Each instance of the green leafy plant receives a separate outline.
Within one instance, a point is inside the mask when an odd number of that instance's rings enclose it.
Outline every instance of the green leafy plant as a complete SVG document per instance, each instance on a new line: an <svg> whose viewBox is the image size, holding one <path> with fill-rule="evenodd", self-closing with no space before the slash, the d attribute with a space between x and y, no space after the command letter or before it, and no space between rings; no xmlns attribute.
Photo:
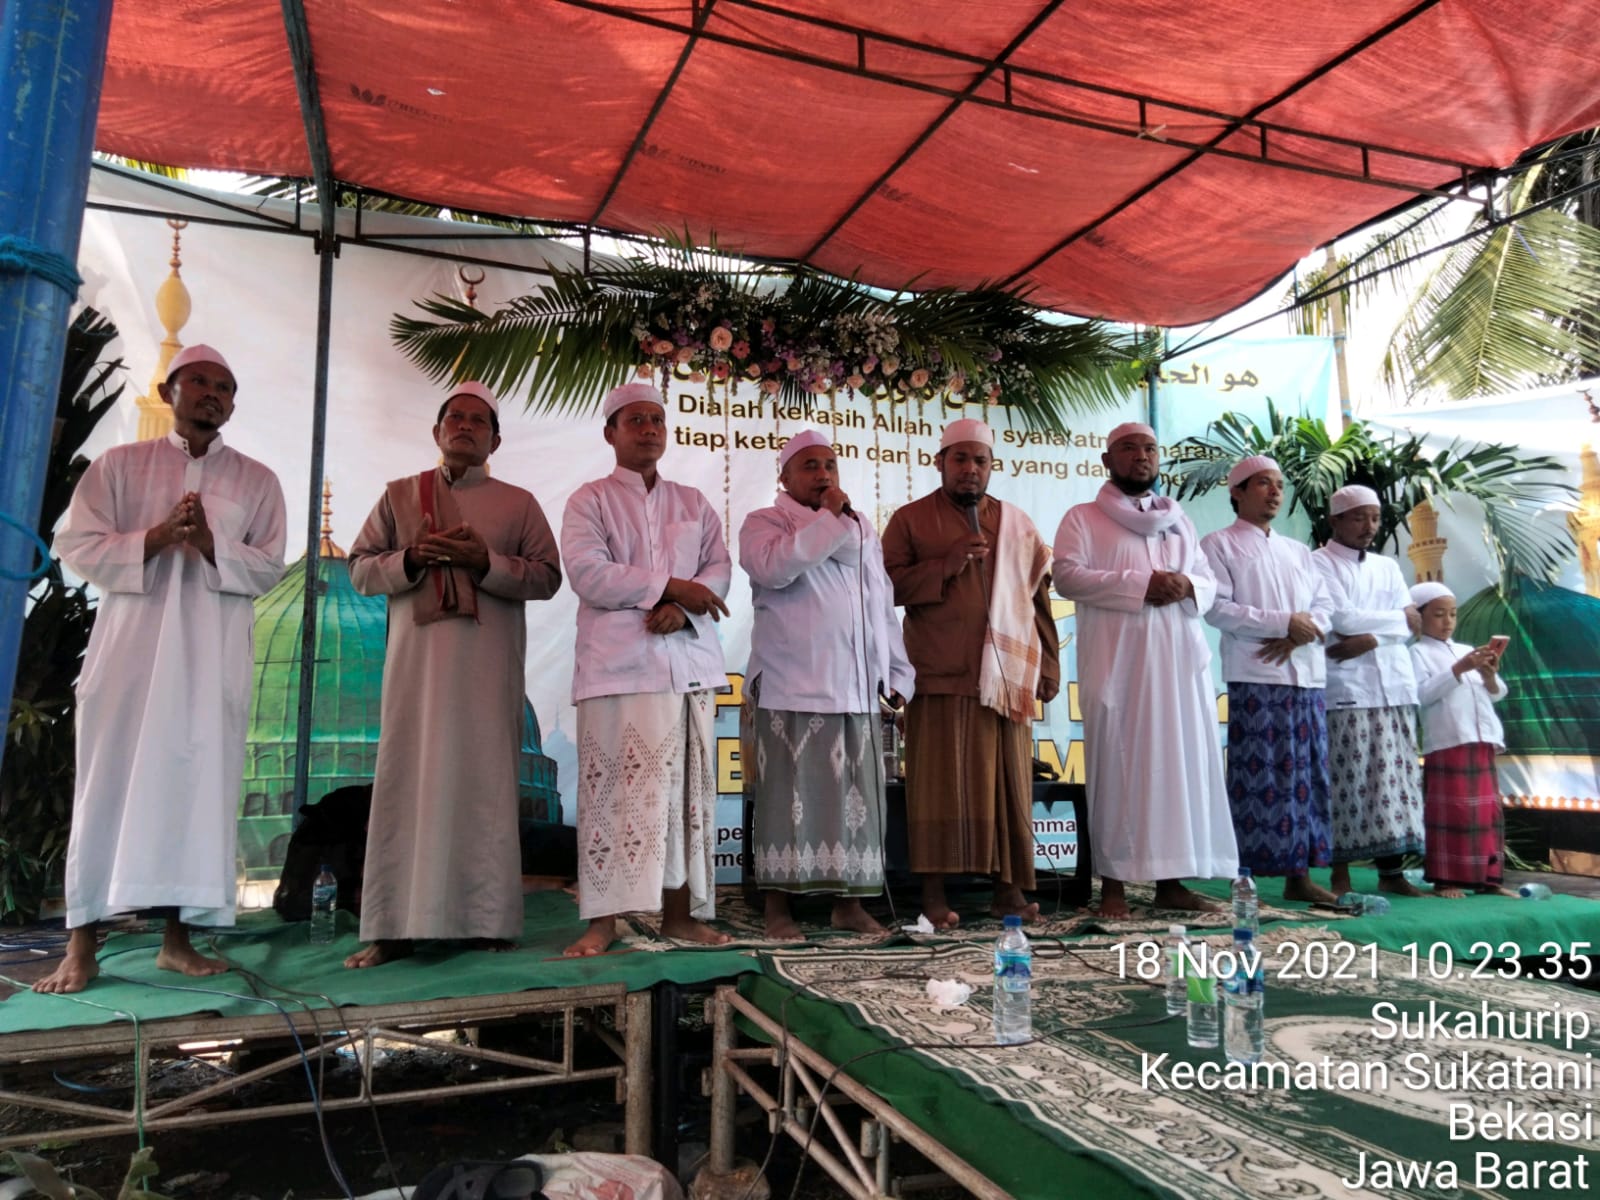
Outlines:
<svg viewBox="0 0 1600 1200"><path fill-rule="evenodd" d="M75 749L75 685L92 628L94 612L85 588L66 583L57 559L52 559L45 575L32 590L19 648L16 682L9 709L4 760L0 765L0 913L9 921L31 920L45 897L57 891L70 821ZM125 386L110 387L114 377L124 369L121 359L101 363L100 355L118 335L115 326L92 309L85 309L68 330L53 442L48 463L38 531L47 546L89 461L78 452Z"/></svg>
<svg viewBox="0 0 1600 1200"><path fill-rule="evenodd" d="M859 284L803 269L741 269L713 251L668 244L654 254L580 268L553 267L549 283L490 314L449 296L436 295L417 304L426 317L395 315L390 335L403 352L435 380L475 378L506 392L525 388L530 409L579 413L594 408L608 389L639 375L725 386L733 396L744 386L758 402L768 398L804 408L821 396L842 393L893 400L954 398L978 406L1009 404L1030 425L1063 429L1067 410L1112 407L1125 399L1154 343L1095 321L1069 323L1030 306L1023 291L935 289L886 295Z"/></svg>
<svg viewBox="0 0 1600 1200"><path fill-rule="evenodd" d="M1488 539L1504 575L1511 572L1551 581L1574 550L1562 524L1536 518L1550 506L1568 503L1576 491L1565 479L1566 468L1554 457L1526 455L1513 446L1455 441L1444 450L1428 453L1421 438L1376 433L1368 422L1356 420L1335 438L1322 419L1283 415L1269 399L1267 429L1238 414L1228 412L1208 426L1205 434L1180 441L1172 469L1179 482L1177 494L1181 500L1223 485L1229 468L1246 456L1264 453L1277 461L1291 490L1290 512L1303 511L1311 522L1311 544L1320 546L1333 535L1326 511L1333 492L1352 482L1372 487L1383 499L1383 518L1373 548L1392 551L1411 511L1424 500L1448 505L1455 496L1469 496L1482 504Z"/></svg>
<svg viewBox="0 0 1600 1200"><path fill-rule="evenodd" d="M20 1151L10 1151L8 1164L15 1172L14 1178L0 1183L0 1200L17 1200L37 1196L52 1200L102 1200L100 1194L84 1186L69 1184L63 1180L50 1163L39 1156ZM148 1188L145 1183L159 1173L151 1147L144 1147L133 1153L124 1181L117 1194L116 1200L170 1200Z"/></svg>

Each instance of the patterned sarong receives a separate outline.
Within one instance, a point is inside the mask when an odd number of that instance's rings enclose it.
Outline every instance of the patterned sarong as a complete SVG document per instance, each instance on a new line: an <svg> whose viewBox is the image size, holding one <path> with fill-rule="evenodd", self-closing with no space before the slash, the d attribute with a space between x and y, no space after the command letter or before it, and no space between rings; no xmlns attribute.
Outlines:
<svg viewBox="0 0 1600 1200"><path fill-rule="evenodd" d="M1312 866L1326 866L1332 861L1327 762L1327 735L1324 690L1273 684L1230 682L1227 763L1227 787L1241 865L1258 875L1303 875Z"/></svg>
<svg viewBox="0 0 1600 1200"><path fill-rule="evenodd" d="M1412 706L1334 709L1327 713L1333 860L1344 863L1362 859L1421 852L1423 843L1422 777L1417 751L1414 710Z"/></svg>
<svg viewBox="0 0 1600 1200"><path fill-rule="evenodd" d="M631 912L659 912L662 891L689 886L692 916L703 921L715 916L714 853L716 788L713 690L700 690L686 694L660 693L597 697L578 702L577 727L579 752L577 822L579 861L579 912L585 920Z"/></svg>
<svg viewBox="0 0 1600 1200"><path fill-rule="evenodd" d="M755 877L759 886L784 892L864 896L882 893L884 806L880 723L867 714L822 714L753 707L745 711L751 726L745 744L754 746L753 757L742 761L753 799L753 844Z"/></svg>
<svg viewBox="0 0 1600 1200"><path fill-rule="evenodd" d="M1474 888L1501 885L1503 876L1504 823L1493 746L1487 743L1469 743L1430 753L1424 760L1425 824L1425 879L1432 883Z"/></svg>

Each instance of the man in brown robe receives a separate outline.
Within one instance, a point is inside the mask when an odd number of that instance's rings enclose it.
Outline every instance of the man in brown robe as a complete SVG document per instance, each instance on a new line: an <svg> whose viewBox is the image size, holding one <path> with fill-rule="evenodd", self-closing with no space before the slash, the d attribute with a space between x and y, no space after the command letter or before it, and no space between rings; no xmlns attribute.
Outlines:
<svg viewBox="0 0 1600 1200"><path fill-rule="evenodd" d="M488 477L485 462L500 443L497 399L482 383L455 384L432 429L442 465L389 484L348 555L351 578L358 592L388 597L389 623L381 706L381 732L364 871L360 934L370 945L345 960L348 967L371 967L409 953L414 939L467 939L489 948L506 948L522 931L517 777L525 691L525 602L552 597L562 583L556 543L539 504L528 491Z"/></svg>
<svg viewBox="0 0 1600 1200"><path fill-rule="evenodd" d="M916 672L916 694L907 710L907 810L911 869L922 876L923 913L938 928L954 927L959 919L946 900L945 875L961 873L991 874L995 881L993 913L1034 917L1039 910L1024 893L1035 885L1031 812L1031 727L1034 698L1048 702L1060 690L1059 643L1049 596L1050 549L1022 510L987 496L994 434L982 421L960 419L946 428L935 462L941 473L940 489L897 510L882 536L884 563L895 588L895 602L905 607L904 635L907 654Z"/></svg>

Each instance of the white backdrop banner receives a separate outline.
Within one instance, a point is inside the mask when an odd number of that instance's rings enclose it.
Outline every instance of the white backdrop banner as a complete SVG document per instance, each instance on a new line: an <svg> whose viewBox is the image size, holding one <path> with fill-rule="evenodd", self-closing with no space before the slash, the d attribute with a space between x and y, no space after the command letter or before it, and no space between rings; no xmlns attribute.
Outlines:
<svg viewBox="0 0 1600 1200"><path fill-rule="evenodd" d="M473 269L478 305L488 311L537 284L536 269L546 254L571 262L569 246L464 238L458 225L365 215L363 234L387 230L435 238L405 243L443 256L424 257L366 244L344 244L335 268L325 471L333 490L333 540L347 548L389 479L418 471L437 459L429 431L445 392L422 377L389 342L389 318L430 293L464 294L458 268L466 256L506 261ZM290 560L303 553L307 523L318 263L309 237L194 222L182 231L182 277L192 298L192 314L178 335L186 345L206 341L226 353L239 379L238 405L225 435L231 444L270 465L282 480L290 513ZM814 412L759 403L754 389L708 397L701 384L670 392L671 445L659 468L664 476L702 489L727 524L730 546L746 513L773 502L778 447L804 423L829 429L838 445L843 486L880 530L897 506L938 486L933 458L943 424L964 413L954 408L825 399ZM155 291L169 275L173 232L163 220L126 211L203 213L205 205L98 172L92 197L119 208L89 212L82 242L83 298L117 322L131 376L129 394L98 431L89 453L134 438L138 421L132 393L146 391L165 332L156 314ZM1220 342L1164 374L1155 391L1159 433L1165 446L1197 432L1229 406L1259 417L1269 395L1287 411L1326 412L1332 374L1330 343L1323 338ZM997 427L992 493L1025 509L1048 540L1068 506L1091 499L1103 479L1103 435L1122 420L1147 418L1149 401L1141 389L1114 410L1074 416L1067 434L1041 433L1008 422L1000 409L980 412ZM557 532L566 499L580 484L613 469L599 419L525 416L510 398L503 404L503 445L490 461L493 474L533 491ZM528 605L527 691L543 731L544 751L558 763L565 821L574 820L575 714L570 698L576 603L566 588L552 601ZM730 680L719 706L719 869L726 880L737 872L741 828L737 714L750 635L750 586L736 567L722 631ZM1057 601L1067 686L1035 725L1036 755L1076 783L1084 778L1070 603ZM1074 827L1042 813L1040 865L1069 866L1077 848ZM1207 497L1192 508L1202 532L1231 521L1224 497ZM293 219L289 204L253 202L268 217Z"/></svg>

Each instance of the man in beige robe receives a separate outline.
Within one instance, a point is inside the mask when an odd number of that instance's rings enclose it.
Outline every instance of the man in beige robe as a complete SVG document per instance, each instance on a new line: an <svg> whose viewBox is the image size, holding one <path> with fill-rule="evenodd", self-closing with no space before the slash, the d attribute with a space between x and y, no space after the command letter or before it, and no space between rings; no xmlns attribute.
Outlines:
<svg viewBox="0 0 1600 1200"><path fill-rule="evenodd" d="M497 400L482 383L454 385L432 430L442 465L389 484L349 553L349 570L358 592L388 596L389 623L381 706L381 733L363 880L361 936L371 944L345 960L348 967L372 967L408 953L415 939L467 939L486 948L506 948L522 931L517 776L524 701L525 602L552 597L562 582L555 540L537 500L527 491L488 477L485 461L500 444Z"/></svg>
<svg viewBox="0 0 1600 1200"><path fill-rule="evenodd" d="M946 899L945 875L961 873L989 874L995 879L993 913L1035 917L1039 908L1024 895L1035 884L1031 799L1031 727L1034 698L1048 702L1060 690L1059 643L1049 596L1050 549L1022 510L988 496L994 433L982 422L963 418L946 427L935 462L941 473L940 489L895 511L882 537L884 563L895 589L895 602L905 607L904 637L907 654L916 672L915 697L907 707L907 812L911 869L922 876L923 913L938 928L952 928L959 920Z"/></svg>

